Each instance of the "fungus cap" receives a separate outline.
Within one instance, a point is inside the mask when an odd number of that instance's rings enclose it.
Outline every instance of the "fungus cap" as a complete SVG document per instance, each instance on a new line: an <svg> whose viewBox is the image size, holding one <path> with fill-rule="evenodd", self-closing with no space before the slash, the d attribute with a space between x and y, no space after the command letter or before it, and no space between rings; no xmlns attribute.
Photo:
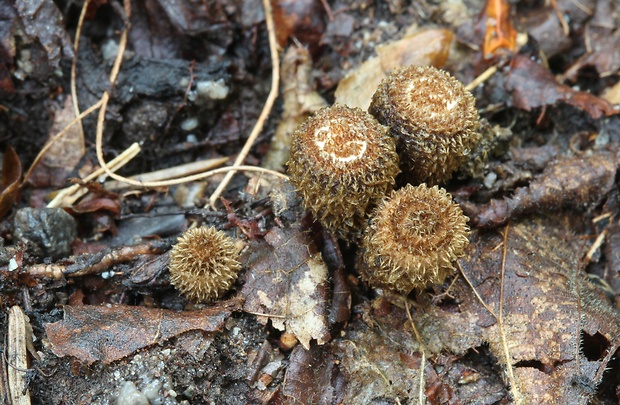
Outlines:
<svg viewBox="0 0 620 405"><path fill-rule="evenodd" d="M468 160L468 156L480 140L479 128L479 117L475 104L475 99L462 83L445 71L429 66L408 66L394 71L382 81L373 97L369 111L381 123L390 127L391 134L396 138L404 175L412 184L439 184L449 180L453 173Z"/></svg>
<svg viewBox="0 0 620 405"><path fill-rule="evenodd" d="M241 267L238 257L238 252L233 240L220 231L212 227L201 227L188 230L180 237L170 252L169 270L171 283L187 298L191 301L200 302L207 302L215 299L228 290L236 280Z"/></svg>
<svg viewBox="0 0 620 405"><path fill-rule="evenodd" d="M462 256L469 243L468 219L446 191L436 186L429 188L424 183L416 187L409 185L394 192L377 207L362 241L363 250L360 271L361 277L372 286L407 293L416 288L424 288L430 285L442 283L454 270L454 263L458 257Z"/></svg>
<svg viewBox="0 0 620 405"><path fill-rule="evenodd" d="M290 157L287 166L290 180L301 196L303 206L330 231L339 237L348 241L355 240L362 232L370 212L382 198L392 190L399 170L394 140L388 133L388 128L381 125L372 116L358 108L351 108L340 105L334 105L320 110L301 125L293 134Z"/></svg>

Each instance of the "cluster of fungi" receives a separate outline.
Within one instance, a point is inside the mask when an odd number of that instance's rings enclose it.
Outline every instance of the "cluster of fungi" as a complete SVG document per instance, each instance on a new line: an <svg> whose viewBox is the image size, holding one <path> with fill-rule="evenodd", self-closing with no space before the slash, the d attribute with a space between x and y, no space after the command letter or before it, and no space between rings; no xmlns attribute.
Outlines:
<svg viewBox="0 0 620 405"><path fill-rule="evenodd" d="M410 66L396 70L378 86L368 111L336 104L321 110L307 120L294 132L287 169L291 182L301 197L303 205L327 230L349 243L358 243L361 249L358 262L359 274L369 285L406 294L415 289L443 282L454 270L454 261L463 254L469 242L468 219L446 191L438 186L450 179L454 172L465 165L480 141L479 120L474 98L459 81L444 71L431 67ZM213 300L229 289L234 282L241 267L233 240L212 228L196 228L182 236L171 252L169 265L171 282L190 300L200 302ZM406 185L396 190L396 177L400 174Z"/></svg>
<svg viewBox="0 0 620 405"><path fill-rule="evenodd" d="M437 186L450 179L454 172L467 163L472 151L480 143L479 120L474 98L457 79L434 67L411 66L395 70L381 83L373 97L368 112L339 105L325 108L311 117L295 131L288 166L289 179L302 197L303 204L324 227L342 239L360 244L359 267L360 275L371 286L407 294L414 289L443 282L454 270L454 261L463 254L469 242L468 219L446 191ZM407 185L394 191L396 176L400 171Z"/></svg>

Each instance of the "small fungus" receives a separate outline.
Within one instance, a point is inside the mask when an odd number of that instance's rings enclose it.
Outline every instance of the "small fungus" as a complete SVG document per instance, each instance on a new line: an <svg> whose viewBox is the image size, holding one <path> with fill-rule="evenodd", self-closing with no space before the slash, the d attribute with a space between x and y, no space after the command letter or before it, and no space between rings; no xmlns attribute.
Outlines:
<svg viewBox="0 0 620 405"><path fill-rule="evenodd" d="M241 267L238 257L238 251L233 240L220 231L212 227L201 227L188 230L180 237L170 252L170 259L169 266L171 283L189 300L197 302L207 302L217 298L229 289L236 280Z"/></svg>
<svg viewBox="0 0 620 405"><path fill-rule="evenodd" d="M344 240L351 241L358 239L367 222L368 215L378 202L392 190L399 170L394 140L388 133L388 128L381 125L372 116L358 108L335 105L319 110L316 114L305 121L293 134L290 158L288 162L288 172L291 182L301 195L303 204L324 227Z"/></svg>
<svg viewBox="0 0 620 405"><path fill-rule="evenodd" d="M468 219L446 191L436 186L428 188L425 183L418 186L408 185L394 192L376 208L362 241L362 259L359 266L362 278L373 287L384 288L407 294L413 289L441 283L455 270L454 263L458 257L462 256L469 243Z"/></svg>
<svg viewBox="0 0 620 405"><path fill-rule="evenodd" d="M469 156L480 140L481 136L478 132L479 117L475 104L475 99L462 83L444 71L430 66L411 66L395 70L387 78L382 81L373 97L369 111L380 123L389 127L392 135L397 139L397 147L401 160L401 167L406 180L413 184L426 183L430 185L443 183L450 179L453 173L469 160Z"/></svg>

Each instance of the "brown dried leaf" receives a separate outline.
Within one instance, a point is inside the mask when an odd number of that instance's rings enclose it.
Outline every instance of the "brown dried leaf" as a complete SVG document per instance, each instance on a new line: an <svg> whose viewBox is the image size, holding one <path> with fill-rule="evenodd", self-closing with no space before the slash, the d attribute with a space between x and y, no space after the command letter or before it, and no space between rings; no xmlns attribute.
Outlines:
<svg viewBox="0 0 620 405"><path fill-rule="evenodd" d="M413 65L430 65L442 68L447 59L453 37L452 31L445 29L425 29L409 35L402 39L394 42L378 46L377 49L378 57L369 59L356 69L347 75L339 84L335 93L336 102L342 104L367 110L373 95L377 87L390 71L400 66Z"/></svg>
<svg viewBox="0 0 620 405"><path fill-rule="evenodd" d="M0 3L0 19L2 23L0 30L0 96L7 94L13 94L15 89L11 77L11 71L14 64L15 50L15 36L13 32L17 24L16 13L11 2L4 1Z"/></svg>
<svg viewBox="0 0 620 405"><path fill-rule="evenodd" d="M468 315L473 321L477 316L479 325L475 328L503 366L513 370L516 391L524 397L525 403L548 404L586 404L596 391L595 387L601 382L608 362L620 346L620 314L596 287L590 283L580 267L583 242L571 233L564 220L536 218L511 226L506 237L507 246L497 249L502 243L501 235L489 233L476 233L472 235L471 253L468 259L462 262L462 270L486 307L472 294L469 298L461 297L459 311ZM589 382L593 392L583 390L584 382ZM505 263L504 280L499 274L504 259ZM500 307L503 312L503 324L498 323ZM495 323L489 317L489 309L494 312ZM499 294L503 284L503 303ZM473 332L462 328L459 333ZM441 322L445 324L450 321L444 318Z"/></svg>
<svg viewBox="0 0 620 405"><path fill-rule="evenodd" d="M489 204L479 207L463 203L462 208L476 226L481 227L488 227L497 226L505 223L512 218L524 213L543 210L552 210L567 207L581 209L594 207L604 198L614 185L617 163L617 157L612 153L604 151L585 157L578 156L559 160L549 165L542 174L533 181L529 186L516 189L512 197L501 200L492 200Z"/></svg>
<svg viewBox="0 0 620 405"><path fill-rule="evenodd" d="M340 367L346 378L347 383L342 403L351 404L368 404L380 398L391 400L399 399L405 403L418 403L421 359L419 353L419 348L407 325L407 332L404 325L408 322L403 310L393 307L393 313L382 314L381 318L376 320L375 327L370 327L359 321L353 323L347 328L346 338L338 339L334 342L335 349L341 358ZM367 322L374 322L375 320L367 320Z"/></svg>
<svg viewBox="0 0 620 405"><path fill-rule="evenodd" d="M517 32L510 20L511 11L510 10L510 3L506 0L487 0L484 8L479 16L476 25L484 27L484 38L482 50L484 58L489 58L495 55L501 55L500 51L514 53L517 49Z"/></svg>
<svg viewBox="0 0 620 405"><path fill-rule="evenodd" d="M568 69L565 76L571 80L575 80L580 70L588 66L593 66L601 76L608 76L617 72L620 68L620 30L616 30L616 32L612 35L605 36L599 40L595 47L595 51L578 60L575 64Z"/></svg>
<svg viewBox="0 0 620 405"><path fill-rule="evenodd" d="M213 306L202 310L182 312L143 307L134 307L121 305L103 306L81 306L75 307L65 306L65 318L61 321L44 325L52 353L60 357L73 356L88 364L98 361L108 364L125 357L140 349L166 340L191 330L200 330L206 332L215 332L220 331L229 315L241 307L241 302L238 298L223 302L219 302Z"/></svg>
<svg viewBox="0 0 620 405"><path fill-rule="evenodd" d="M283 395L289 399L292 404L335 404L342 403L342 397L344 389L343 377L336 365L334 355L329 347L312 345L309 351L298 345L290 355L284 386L282 390Z"/></svg>
<svg viewBox="0 0 620 405"><path fill-rule="evenodd" d="M323 33L326 27L326 12L325 8L320 0L272 0L273 14L277 40L280 46L285 46L288 39L293 37L312 50L316 49Z"/></svg>
<svg viewBox="0 0 620 405"><path fill-rule="evenodd" d="M528 111L538 107L552 106L559 102L564 102L586 112L596 119L604 115L608 116L620 113L620 111L607 101L592 94L575 90L557 82L551 72L532 60L526 55L518 55L513 58L505 87L512 92L512 102L515 107Z"/></svg>
<svg viewBox="0 0 620 405"><path fill-rule="evenodd" d="M33 171L28 181L37 187L45 187L52 186L59 187L64 185L68 176L80 161L85 152L85 143L82 129L79 122L69 128L60 138L55 141L47 151L42 159ZM48 142L52 139L70 123L75 119L75 115L71 96L70 95L65 98L64 104L55 112L53 124L49 131Z"/></svg>
<svg viewBox="0 0 620 405"><path fill-rule="evenodd" d="M101 211L107 211L111 213L116 216L119 216L121 211L121 204L119 199L105 198L96 198L82 202L77 205L72 207L72 211L76 213L91 213Z"/></svg>
<svg viewBox="0 0 620 405"><path fill-rule="evenodd" d="M73 49L65 28L61 12L52 0L38 0L36 1L23 1L15 2L15 8L21 23L20 37L24 44L30 45L32 55L29 61L33 68L27 72L25 68L21 75L28 74L37 77L44 77L50 74L60 66L60 62L63 56L69 58L73 57ZM44 52L39 51L40 46Z"/></svg>
<svg viewBox="0 0 620 405"><path fill-rule="evenodd" d="M18 197L20 186L20 180L22 176L22 171L21 162L15 150L9 145L8 145L5 152L2 165L2 191L0 194L0 218L4 217L6 214L12 207Z"/></svg>
<svg viewBox="0 0 620 405"><path fill-rule="evenodd" d="M315 338L318 344L325 344L330 338L328 323L328 298L329 288L327 267L309 234L298 229L283 229L275 227L264 236L267 243L261 243L255 247L245 263L249 269L241 295L246 299L243 309L248 312L265 315L258 318L265 324L269 318L274 327L294 335L307 350L310 346L310 340Z"/></svg>

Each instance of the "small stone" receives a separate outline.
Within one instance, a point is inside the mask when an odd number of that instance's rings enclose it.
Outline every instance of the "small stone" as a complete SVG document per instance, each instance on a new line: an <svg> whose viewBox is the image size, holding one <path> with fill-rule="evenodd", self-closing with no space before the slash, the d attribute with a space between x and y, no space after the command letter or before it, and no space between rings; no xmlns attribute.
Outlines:
<svg viewBox="0 0 620 405"><path fill-rule="evenodd" d="M17 211L14 221L14 235L16 240L26 242L30 253L36 256L45 257L50 257L54 260L69 256L72 252L71 243L77 236L77 225L75 219L61 208L24 208Z"/></svg>

